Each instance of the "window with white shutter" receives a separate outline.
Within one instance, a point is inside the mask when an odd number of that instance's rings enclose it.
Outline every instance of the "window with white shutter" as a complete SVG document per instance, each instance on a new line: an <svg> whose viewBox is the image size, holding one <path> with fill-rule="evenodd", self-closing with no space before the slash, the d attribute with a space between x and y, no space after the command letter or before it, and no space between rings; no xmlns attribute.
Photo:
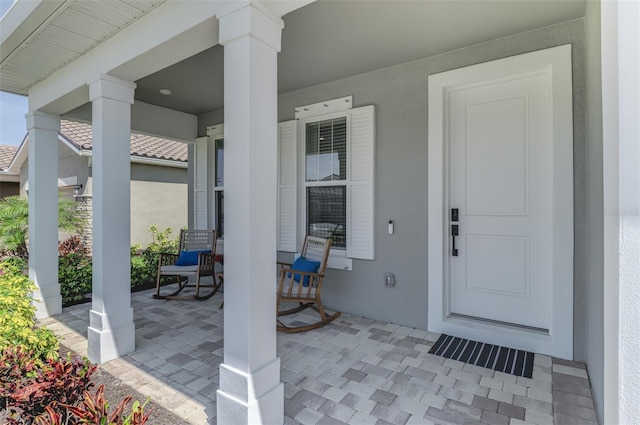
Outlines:
<svg viewBox="0 0 640 425"><path fill-rule="evenodd" d="M375 110L374 105L351 109L352 99L348 97L297 108L296 116L300 121L298 128L302 138L304 169L301 179L304 189L305 200L297 216L304 232L316 236L333 238L332 249L329 267L344 269L351 269L350 259L360 259L373 260L375 255L374 221L375 137Z"/></svg>
<svg viewBox="0 0 640 425"><path fill-rule="evenodd" d="M295 252L298 241L297 234L297 216L296 212L297 192L297 124L296 120L278 123L278 196L277 249L281 251Z"/></svg>
<svg viewBox="0 0 640 425"><path fill-rule="evenodd" d="M209 141L208 137L200 137L195 140L194 178L194 228L198 230L205 230L209 228L209 207L210 203L209 194L209 188L208 161Z"/></svg>

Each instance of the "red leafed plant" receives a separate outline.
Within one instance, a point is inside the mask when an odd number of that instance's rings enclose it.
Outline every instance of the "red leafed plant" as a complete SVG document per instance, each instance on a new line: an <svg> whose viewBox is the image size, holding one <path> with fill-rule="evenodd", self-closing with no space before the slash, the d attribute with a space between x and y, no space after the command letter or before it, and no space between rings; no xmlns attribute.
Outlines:
<svg viewBox="0 0 640 425"><path fill-rule="evenodd" d="M61 425L80 424L113 425L144 425L148 420L150 412L145 413L144 409L148 401L141 405L137 400L133 403L130 415L125 415L124 411L126 407L131 401L132 397L128 396L121 401L111 413L109 413L109 403L104 396L104 385L100 385L94 395L87 391L84 392L84 398L82 402L79 406L66 405L61 405L69 414L67 422L63 422L62 416L49 407L46 408L46 414L36 418L36 425Z"/></svg>
<svg viewBox="0 0 640 425"><path fill-rule="evenodd" d="M62 414L61 420L66 420L67 413L56 408L58 404L74 404L81 400L84 391L88 390L91 386L90 377L96 369L96 365L91 365L88 360L75 356L68 356L66 360L59 359L55 360L51 359L44 361L36 359L28 352L19 348L7 348L0 359L0 407L9 411L8 423L14 425L32 423L35 418L45 412L47 406Z"/></svg>
<svg viewBox="0 0 640 425"><path fill-rule="evenodd" d="M79 236L73 236L63 241L59 242L58 247L58 254L61 258L66 255L77 253L82 254L89 254L89 250L87 246L83 244Z"/></svg>

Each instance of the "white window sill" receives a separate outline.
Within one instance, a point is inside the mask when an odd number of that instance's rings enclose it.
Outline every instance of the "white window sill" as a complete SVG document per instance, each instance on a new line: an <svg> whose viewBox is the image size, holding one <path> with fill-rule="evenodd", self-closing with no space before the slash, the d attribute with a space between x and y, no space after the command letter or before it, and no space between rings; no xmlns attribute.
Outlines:
<svg viewBox="0 0 640 425"><path fill-rule="evenodd" d="M327 263L327 267L332 269L345 270L352 271L352 259L346 257L346 254L343 250L337 253L331 252Z"/></svg>
<svg viewBox="0 0 640 425"><path fill-rule="evenodd" d="M346 252L340 250L336 251L332 250L330 253L327 264L327 268L351 271L352 269L352 259L346 257ZM294 254L293 261L299 257L300 253L298 252Z"/></svg>

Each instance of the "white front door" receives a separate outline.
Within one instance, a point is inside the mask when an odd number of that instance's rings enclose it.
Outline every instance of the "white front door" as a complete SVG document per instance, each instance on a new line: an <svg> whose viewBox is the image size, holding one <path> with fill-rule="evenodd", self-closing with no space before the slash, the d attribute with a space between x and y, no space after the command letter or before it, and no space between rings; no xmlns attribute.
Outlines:
<svg viewBox="0 0 640 425"><path fill-rule="evenodd" d="M430 212L430 263L429 268L430 304L440 304L440 311L430 311L430 329L491 343L569 357L572 343L572 306L572 216L572 173L571 95L570 64L570 48L565 46L456 70L430 77L430 202L433 194L439 197L439 214ZM561 87L558 82L568 76L568 87ZM440 165L433 170L433 155L438 157ZM440 246L432 233L441 233ZM558 321L558 313L564 318L564 324ZM441 291L431 291L437 284ZM568 93L569 102L561 97ZM429 211L437 210L430 204Z"/></svg>
<svg viewBox="0 0 640 425"><path fill-rule="evenodd" d="M512 78L464 87L451 93L449 100L449 208L458 208L458 221L449 224L458 228L456 253L447 256L450 273L450 314L549 330L551 317L552 281L552 176L550 172L553 164L552 113L550 109L549 76L545 74L525 74Z"/></svg>

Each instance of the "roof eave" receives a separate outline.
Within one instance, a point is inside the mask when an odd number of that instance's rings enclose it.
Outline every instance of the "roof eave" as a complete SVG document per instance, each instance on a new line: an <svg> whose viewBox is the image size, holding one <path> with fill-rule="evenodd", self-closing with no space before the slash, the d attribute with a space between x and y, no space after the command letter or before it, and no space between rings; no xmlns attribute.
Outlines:
<svg viewBox="0 0 640 425"><path fill-rule="evenodd" d="M22 166L28 155L28 132L24 137L20 145L8 167L8 171L16 173L19 173Z"/></svg>
<svg viewBox="0 0 640 425"><path fill-rule="evenodd" d="M0 182L15 182L19 183L20 181L20 175L13 172L7 171L0 171Z"/></svg>

